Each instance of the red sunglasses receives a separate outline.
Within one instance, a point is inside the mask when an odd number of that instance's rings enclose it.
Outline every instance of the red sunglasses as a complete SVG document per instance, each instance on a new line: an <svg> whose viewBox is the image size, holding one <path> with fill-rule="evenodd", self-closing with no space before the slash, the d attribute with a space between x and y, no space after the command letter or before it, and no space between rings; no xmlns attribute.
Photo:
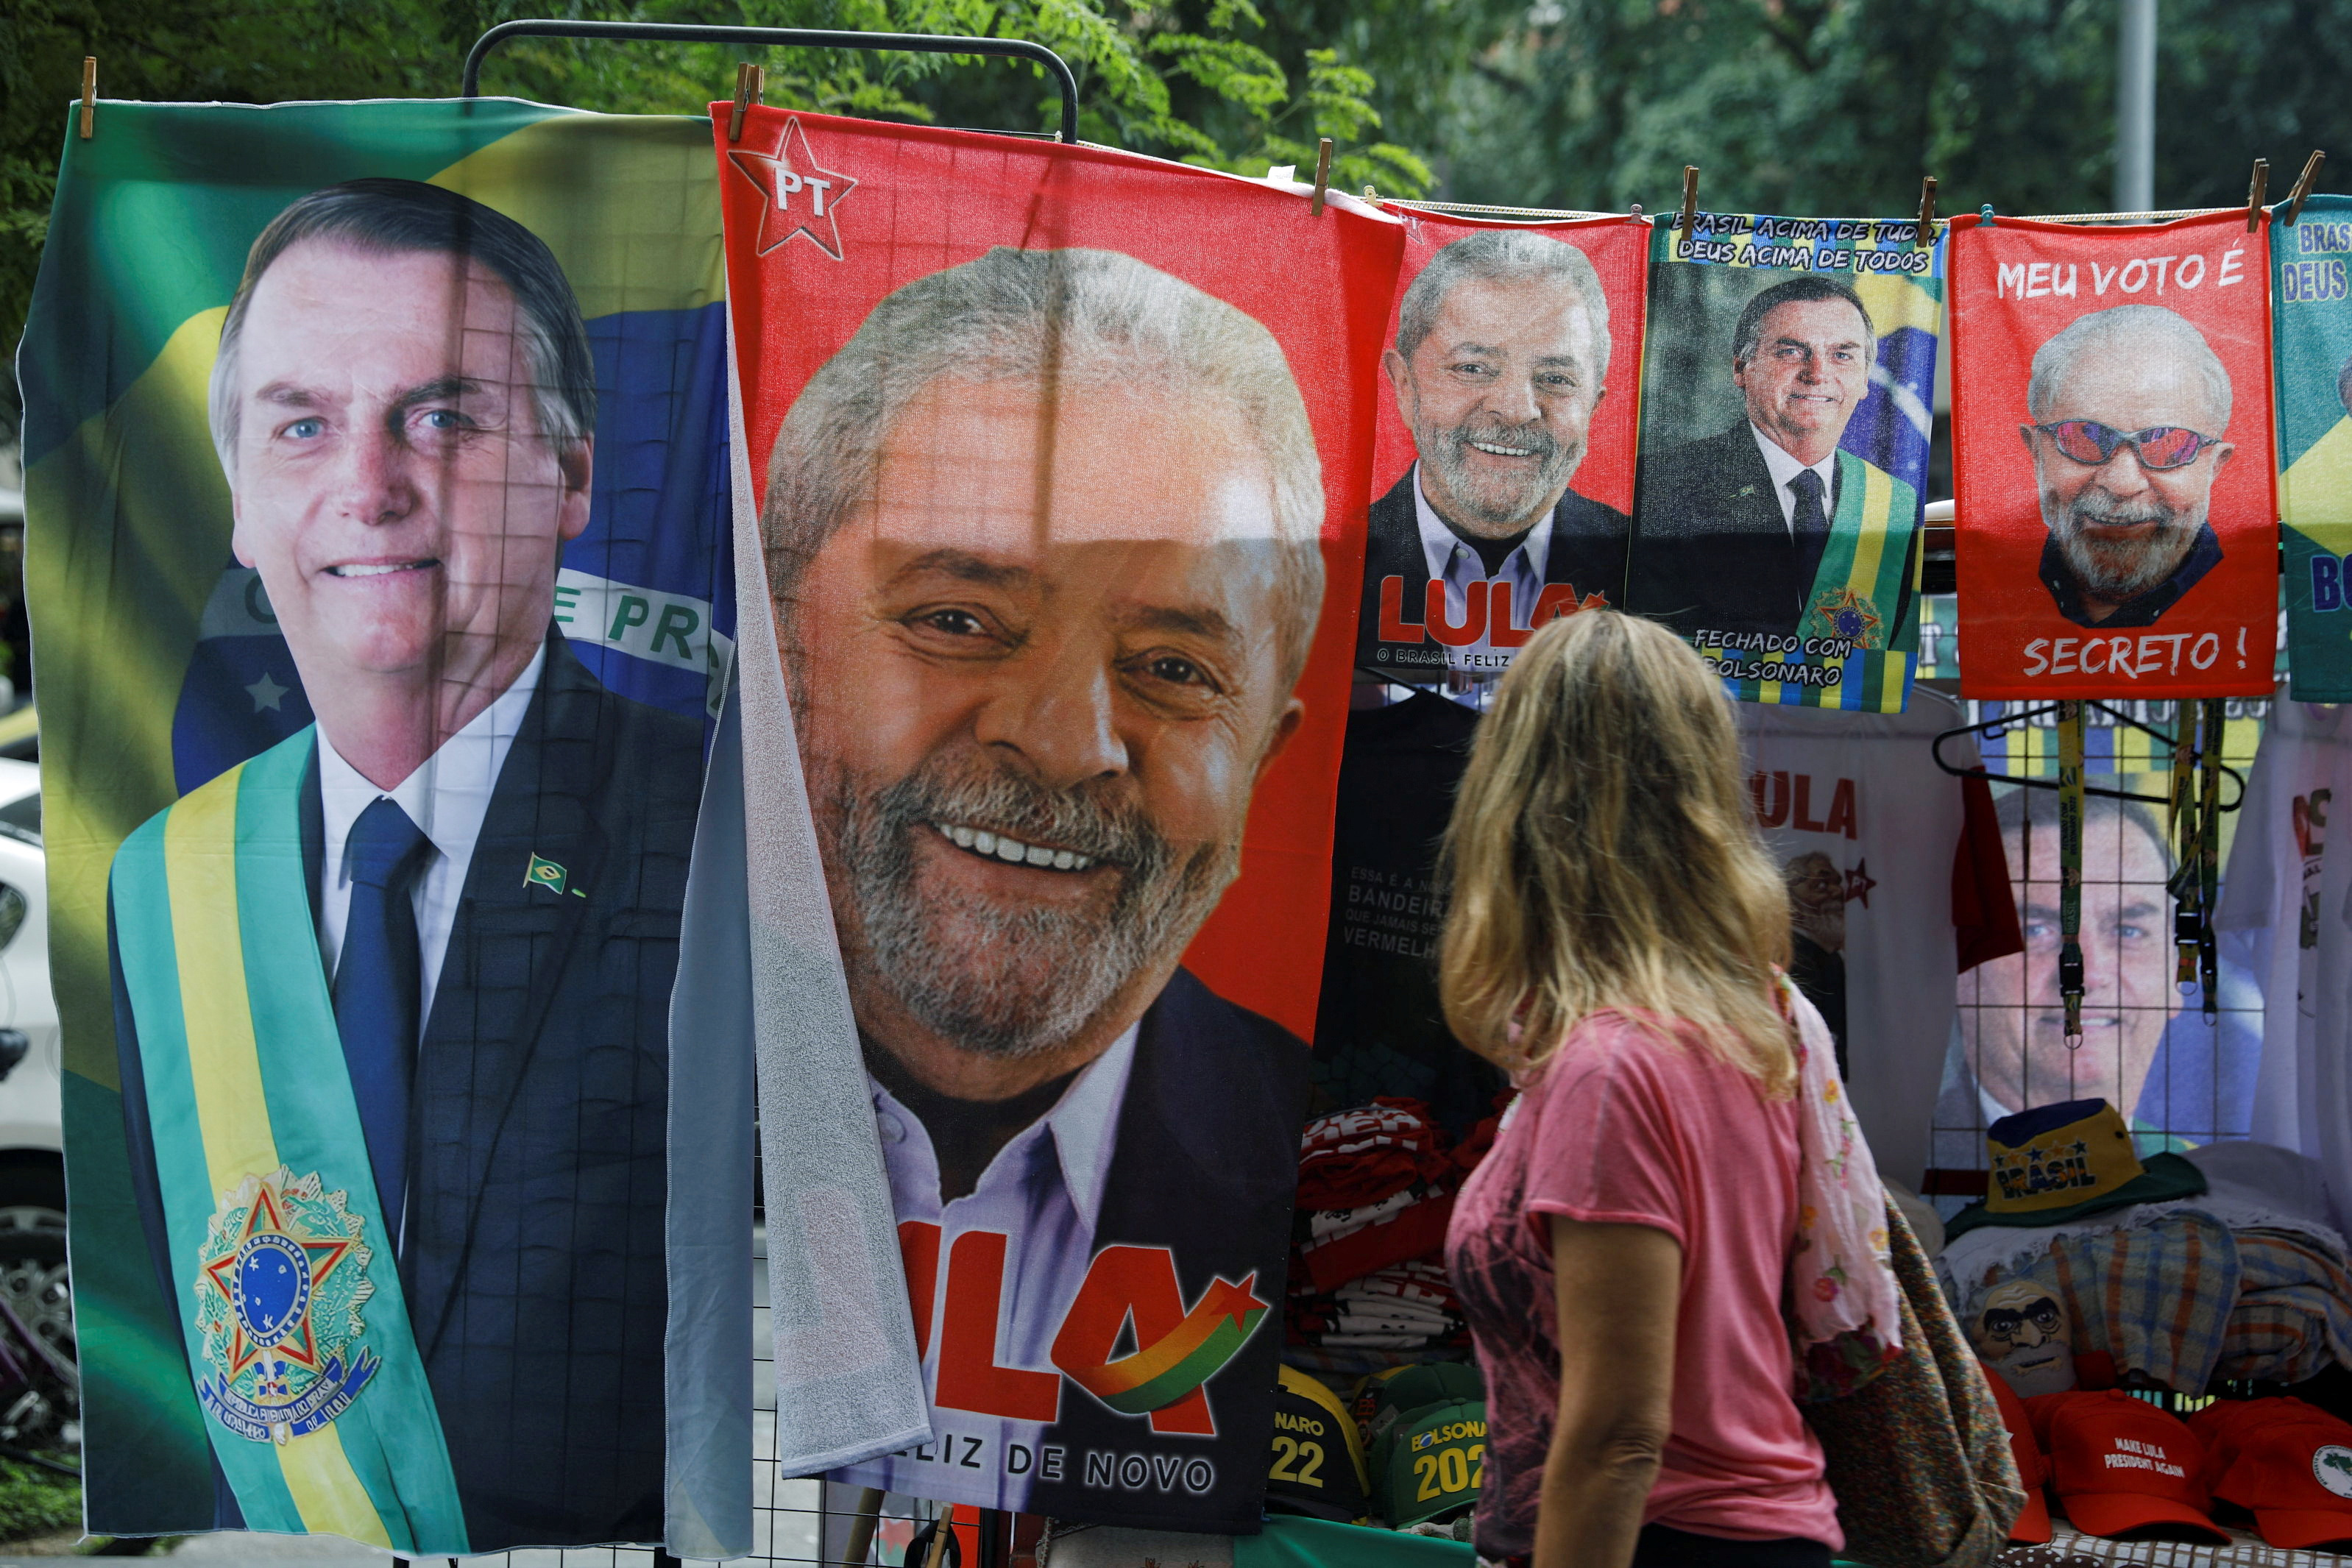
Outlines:
<svg viewBox="0 0 2352 1568"><path fill-rule="evenodd" d="M2220 443L2186 427L2154 426L2127 434L2090 420L2072 420L2032 426L2049 437L2061 454L2075 463L2095 466L2109 462L2119 446L2129 444L2142 465L2147 469L2158 471L2176 469L2192 464L2205 448Z"/></svg>

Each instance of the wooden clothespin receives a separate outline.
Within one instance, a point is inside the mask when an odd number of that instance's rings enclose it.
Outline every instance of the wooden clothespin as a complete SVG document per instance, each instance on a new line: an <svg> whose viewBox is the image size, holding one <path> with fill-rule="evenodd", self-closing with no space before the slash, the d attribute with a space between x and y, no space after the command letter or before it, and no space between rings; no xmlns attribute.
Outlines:
<svg viewBox="0 0 2352 1568"><path fill-rule="evenodd" d="M1932 245L1937 205L1937 180L1934 175L1924 176L1919 211L1916 244L1922 247Z"/></svg>
<svg viewBox="0 0 2352 1568"><path fill-rule="evenodd" d="M2326 156L2324 150L2314 150L2298 177L2287 201L2284 222L2288 226L2294 226L2297 221L2301 208L2315 184L2316 176Z"/></svg>
<svg viewBox="0 0 2352 1568"><path fill-rule="evenodd" d="M1310 216L1319 216L1325 208L1334 147L1333 140L1328 137L1319 139L1313 191L1310 204Z"/></svg>
<svg viewBox="0 0 2352 1568"><path fill-rule="evenodd" d="M83 62L79 131L79 140L89 140L94 136L95 93L97 63L95 56L86 56Z"/></svg>
<svg viewBox="0 0 2352 1568"><path fill-rule="evenodd" d="M1692 237L1695 230L1699 172L1697 165L1685 165L1683 177L1684 184L1680 225L1685 239Z"/></svg>
<svg viewBox="0 0 2352 1568"><path fill-rule="evenodd" d="M731 142L739 141L749 106L763 101L764 67L754 63L739 63L737 82L732 109L729 122L728 140Z"/></svg>
<svg viewBox="0 0 2352 1568"><path fill-rule="evenodd" d="M2263 216L2263 199L2266 193L2268 175L2267 159L2257 158L2254 162L2250 186L2246 226L2246 233L2255 232Z"/></svg>

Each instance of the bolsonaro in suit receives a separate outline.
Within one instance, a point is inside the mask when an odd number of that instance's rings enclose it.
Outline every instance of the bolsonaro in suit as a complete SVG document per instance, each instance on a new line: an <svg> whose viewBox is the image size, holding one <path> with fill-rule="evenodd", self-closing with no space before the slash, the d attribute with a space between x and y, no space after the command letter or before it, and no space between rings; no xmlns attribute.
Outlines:
<svg viewBox="0 0 2352 1568"><path fill-rule="evenodd" d="M132 1183L219 1476L217 1522L264 1531L339 1533L409 1556L660 1538L663 1523L666 1135L668 1007L702 772L701 725L607 691L553 628L562 549L587 528L596 407L594 367L576 299L542 242L468 197L413 182L368 178L311 193L280 213L257 238L226 319L209 391L212 434L234 503L233 553L258 576L317 723L183 796L125 840L110 873L110 929Z"/></svg>
<svg viewBox="0 0 2352 1568"><path fill-rule="evenodd" d="M543 669L488 805L417 1051L408 1111L404 1212L393 1247L399 1286L474 1551L542 1542L660 1539L662 1520L667 1010L701 781L701 727L608 691L551 632ZM167 1299L187 1296L168 1244L141 1017L127 986L117 926L116 1011L134 1188ZM298 758L299 838L314 921L325 834L314 730L280 744ZM222 1486L219 1526L249 1522L232 1486ZM116 899L140 895L118 869ZM191 1365L200 1379L210 1370L193 1343Z"/></svg>

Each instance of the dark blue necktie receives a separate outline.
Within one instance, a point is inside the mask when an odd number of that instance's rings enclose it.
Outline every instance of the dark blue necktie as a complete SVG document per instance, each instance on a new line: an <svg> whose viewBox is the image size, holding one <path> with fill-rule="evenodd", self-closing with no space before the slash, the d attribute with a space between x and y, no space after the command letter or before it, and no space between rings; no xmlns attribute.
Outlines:
<svg viewBox="0 0 2352 1568"><path fill-rule="evenodd" d="M1824 502L1822 478L1813 468L1801 470L1788 484L1796 499L1792 520L1801 605L1810 602L1816 573L1824 553L1831 528Z"/></svg>
<svg viewBox="0 0 2352 1568"><path fill-rule="evenodd" d="M431 851L430 841L393 799L379 796L358 817L346 841L352 895L332 990L336 1019L383 1208L388 1240L395 1244L401 1231L413 1075L420 1025L420 945L412 896L415 881Z"/></svg>

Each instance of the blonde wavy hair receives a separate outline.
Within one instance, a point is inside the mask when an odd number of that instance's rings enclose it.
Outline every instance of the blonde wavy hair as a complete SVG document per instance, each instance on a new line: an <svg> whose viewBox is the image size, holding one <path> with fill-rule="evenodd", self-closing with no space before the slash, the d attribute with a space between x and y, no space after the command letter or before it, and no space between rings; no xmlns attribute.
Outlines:
<svg viewBox="0 0 2352 1568"><path fill-rule="evenodd" d="M1758 835L1731 709L1706 663L1663 626L1598 609L1549 622L1517 653L1477 735L1443 845L1440 875L1450 903L1440 953L1441 999L1448 1025L1475 1052L1515 1073L1545 1061L1584 1018L1618 1009L1643 1022L1683 1019L1719 1058L1750 1073L1776 1096L1792 1092L1797 1071L1790 1027L1778 1009L1773 969L1789 962L1790 926L1787 893Z"/></svg>

